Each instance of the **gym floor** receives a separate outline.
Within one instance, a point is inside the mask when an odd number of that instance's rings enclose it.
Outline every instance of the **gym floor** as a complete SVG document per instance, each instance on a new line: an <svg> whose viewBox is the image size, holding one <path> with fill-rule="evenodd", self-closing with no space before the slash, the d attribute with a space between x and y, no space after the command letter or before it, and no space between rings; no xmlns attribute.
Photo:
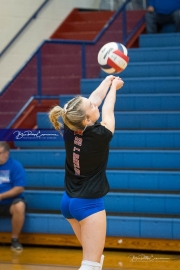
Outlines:
<svg viewBox="0 0 180 270"><path fill-rule="evenodd" d="M0 245L0 270L57 270L55 269L63 270L78 270L80 266L82 258L82 253L81 249L63 248L53 248L25 246L22 252L18 253L11 250L9 245ZM104 250L105 259L103 269L108 270L112 269L135 270L150 270L148 269L155 270L175 270L180 269L180 254L150 252L122 251L110 251Z"/></svg>

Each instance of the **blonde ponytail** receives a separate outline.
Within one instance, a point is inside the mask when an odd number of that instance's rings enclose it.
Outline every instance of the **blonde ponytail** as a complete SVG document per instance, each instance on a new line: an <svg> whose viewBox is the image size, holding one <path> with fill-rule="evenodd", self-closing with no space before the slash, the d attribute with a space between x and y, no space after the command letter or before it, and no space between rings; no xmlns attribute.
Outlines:
<svg viewBox="0 0 180 270"><path fill-rule="evenodd" d="M85 112L82 107L82 98L81 96L77 96L71 100L66 104L65 104L64 108L59 107L61 106L56 106L50 110L52 111L49 112L49 118L51 122L56 130L60 130L63 126L64 125L57 120L61 117L63 121L70 129L75 131L78 130L82 130L84 129L83 120L84 120L86 116Z"/></svg>
<svg viewBox="0 0 180 270"><path fill-rule="evenodd" d="M54 109L53 107L49 113L49 118L51 122L56 130L60 130L62 128L63 124L58 121L59 118L62 117L63 113L64 115L64 109L59 106L55 106Z"/></svg>

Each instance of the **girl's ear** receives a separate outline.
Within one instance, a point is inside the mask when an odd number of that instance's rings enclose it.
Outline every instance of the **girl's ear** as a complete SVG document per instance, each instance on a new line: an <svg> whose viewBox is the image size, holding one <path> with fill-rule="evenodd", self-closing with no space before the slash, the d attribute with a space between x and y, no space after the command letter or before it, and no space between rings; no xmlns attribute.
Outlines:
<svg viewBox="0 0 180 270"><path fill-rule="evenodd" d="M85 127L87 125L89 121L88 118L85 118L82 122Z"/></svg>

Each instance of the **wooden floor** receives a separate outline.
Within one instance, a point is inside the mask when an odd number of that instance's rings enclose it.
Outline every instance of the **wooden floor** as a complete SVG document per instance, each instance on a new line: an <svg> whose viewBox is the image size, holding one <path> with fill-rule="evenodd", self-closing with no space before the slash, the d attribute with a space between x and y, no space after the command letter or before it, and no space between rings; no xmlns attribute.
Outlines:
<svg viewBox="0 0 180 270"><path fill-rule="evenodd" d="M9 245L0 245L0 270L58 270L78 270L80 265L82 253L80 249L57 248L33 247L24 246L24 250L20 253L12 252ZM104 250L105 259L103 269L110 270L110 269L147 270L165 270L167 269L172 270L176 270L180 269L180 254L156 253L138 252L134 251L130 252L116 251L108 251Z"/></svg>

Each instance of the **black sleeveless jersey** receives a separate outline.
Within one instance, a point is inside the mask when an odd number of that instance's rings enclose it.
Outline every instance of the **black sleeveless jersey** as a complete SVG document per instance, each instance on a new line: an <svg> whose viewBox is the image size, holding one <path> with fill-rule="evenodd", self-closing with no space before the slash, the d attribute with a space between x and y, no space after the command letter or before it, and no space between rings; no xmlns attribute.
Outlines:
<svg viewBox="0 0 180 270"><path fill-rule="evenodd" d="M92 126L87 126L83 133L71 131L66 125L64 128L64 137L66 152L65 177L65 188L67 193L70 197L83 198L98 198L104 196L109 190L109 186L106 175L106 168L108 159L109 149L109 143L112 137L112 132L110 131L99 123L97 123Z"/></svg>

